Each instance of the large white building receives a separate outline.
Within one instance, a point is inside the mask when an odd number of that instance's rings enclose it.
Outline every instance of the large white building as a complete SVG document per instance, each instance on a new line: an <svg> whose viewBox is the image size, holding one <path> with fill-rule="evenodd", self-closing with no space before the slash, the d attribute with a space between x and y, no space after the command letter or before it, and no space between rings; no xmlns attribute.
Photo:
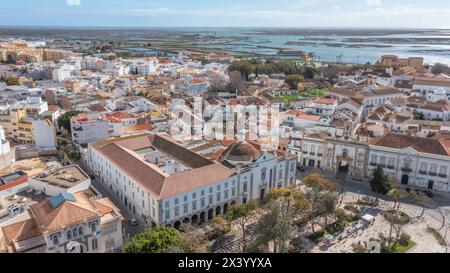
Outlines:
<svg viewBox="0 0 450 273"><path fill-rule="evenodd" d="M393 134L388 134L371 144L369 150L369 166L368 171L370 174L375 167L380 165L384 168L385 172L395 177L398 182L404 185L408 185L426 188L433 190L443 191L447 192L450 191L449 183L450 165L450 158L448 149L443 141L430 138L423 138Z"/></svg>
<svg viewBox="0 0 450 273"><path fill-rule="evenodd" d="M387 173L402 185L440 191L449 192L450 156L447 140L440 139L426 138L389 133L373 139L367 145L351 139L335 139L323 134L314 133L303 138L302 151L300 158L300 164L304 166L323 169L332 172L346 171L352 177L361 179L368 178L377 166L381 165Z"/></svg>
<svg viewBox="0 0 450 273"><path fill-rule="evenodd" d="M450 79L446 78L434 77L416 77L414 80L413 86L413 90L419 90L421 91L423 95L425 95L430 92L440 89L450 94Z"/></svg>
<svg viewBox="0 0 450 273"><path fill-rule="evenodd" d="M267 152L259 150L257 145L244 142L237 142L224 152L220 162L215 162L185 148L166 135L141 135L89 144L86 158L88 166L110 192L116 196L140 222L147 226L168 225L179 227L184 223L190 223L195 225L207 222L217 216L225 214L230 206L246 202L253 199L259 199L265 196L271 188L282 187L287 187L295 184L296 160L278 152Z"/></svg>

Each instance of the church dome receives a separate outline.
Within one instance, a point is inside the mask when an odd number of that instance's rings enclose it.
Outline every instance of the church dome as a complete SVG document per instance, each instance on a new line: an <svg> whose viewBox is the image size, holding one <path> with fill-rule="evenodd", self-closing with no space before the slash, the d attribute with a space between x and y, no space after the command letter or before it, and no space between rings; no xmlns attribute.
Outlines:
<svg viewBox="0 0 450 273"><path fill-rule="evenodd" d="M260 151L258 150L252 145L246 142L240 142L235 145L234 146L230 152L230 155L235 156L245 156L249 157L258 158L260 155Z"/></svg>
<svg viewBox="0 0 450 273"><path fill-rule="evenodd" d="M232 161L237 163L239 162L243 163L245 162L250 163L250 161L256 159L260 157L261 153L256 147L249 143L245 142L239 142L229 147L228 151L224 152L225 157L224 159L228 161Z"/></svg>

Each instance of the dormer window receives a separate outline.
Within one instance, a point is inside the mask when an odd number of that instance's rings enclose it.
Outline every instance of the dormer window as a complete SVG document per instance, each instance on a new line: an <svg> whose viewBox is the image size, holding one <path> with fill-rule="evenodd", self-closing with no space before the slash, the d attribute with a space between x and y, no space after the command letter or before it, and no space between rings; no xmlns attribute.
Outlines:
<svg viewBox="0 0 450 273"><path fill-rule="evenodd" d="M83 235L83 228L81 227L79 227L78 232L80 236Z"/></svg>
<svg viewBox="0 0 450 273"><path fill-rule="evenodd" d="M73 236L75 239L78 235L78 231L76 227L74 230L73 228L72 234L73 232Z"/></svg>
<svg viewBox="0 0 450 273"><path fill-rule="evenodd" d="M72 235L71 231L67 231L67 234L66 235L68 240L71 240L72 236Z"/></svg>

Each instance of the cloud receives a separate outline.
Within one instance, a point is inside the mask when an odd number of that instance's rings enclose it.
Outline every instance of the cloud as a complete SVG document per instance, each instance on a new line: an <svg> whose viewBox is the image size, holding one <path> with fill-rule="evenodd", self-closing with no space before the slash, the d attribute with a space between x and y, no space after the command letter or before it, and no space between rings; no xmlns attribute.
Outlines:
<svg viewBox="0 0 450 273"><path fill-rule="evenodd" d="M380 6L381 4L381 0L366 0L367 4L370 6Z"/></svg>
<svg viewBox="0 0 450 273"><path fill-rule="evenodd" d="M161 12L169 12L169 9L167 8L161 7L163 8L158 8L157 10Z"/></svg>
<svg viewBox="0 0 450 273"><path fill-rule="evenodd" d="M81 4L81 0L66 0L67 5L72 6L80 6Z"/></svg>
<svg viewBox="0 0 450 273"><path fill-rule="evenodd" d="M335 10L340 10L340 7L336 5L333 7Z"/></svg>

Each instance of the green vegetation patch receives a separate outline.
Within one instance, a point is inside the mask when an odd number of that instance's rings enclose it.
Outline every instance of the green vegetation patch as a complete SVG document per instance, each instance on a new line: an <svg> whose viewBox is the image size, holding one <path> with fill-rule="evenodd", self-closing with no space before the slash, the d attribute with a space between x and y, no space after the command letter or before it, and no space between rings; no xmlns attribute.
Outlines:
<svg viewBox="0 0 450 273"><path fill-rule="evenodd" d="M390 222L395 224L402 225L408 224L410 220L410 216L404 212L400 211L392 210L388 210L390 211L386 211L384 214L385 219Z"/></svg>
<svg viewBox="0 0 450 273"><path fill-rule="evenodd" d="M416 245L412 240L408 240L407 244L398 244L392 248L392 252L395 253L406 253L410 250Z"/></svg>
<svg viewBox="0 0 450 273"><path fill-rule="evenodd" d="M435 229L431 227L427 227L427 232L431 233L433 235L440 245L445 246L447 245L447 243L446 241L440 233Z"/></svg>

